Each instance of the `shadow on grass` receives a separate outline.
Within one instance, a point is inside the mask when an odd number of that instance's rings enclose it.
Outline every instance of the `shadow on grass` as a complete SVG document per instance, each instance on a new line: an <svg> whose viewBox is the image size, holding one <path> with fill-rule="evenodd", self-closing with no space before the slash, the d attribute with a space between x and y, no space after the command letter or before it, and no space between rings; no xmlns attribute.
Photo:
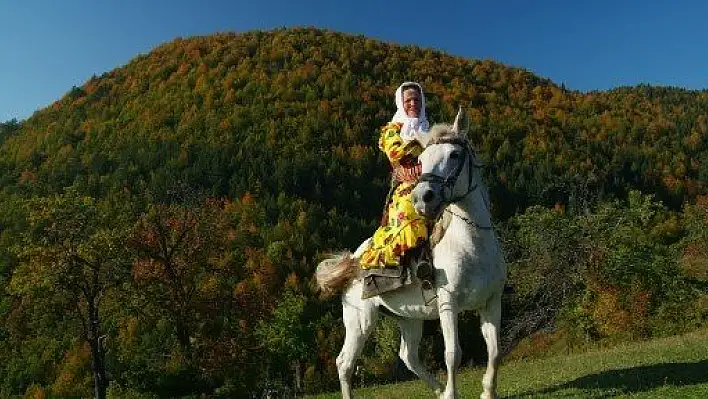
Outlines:
<svg viewBox="0 0 708 399"><path fill-rule="evenodd" d="M598 398L609 397L621 394L640 393L667 385L678 386L688 386L697 384L708 383L708 359L697 362L689 363L665 363L648 366L640 366L623 369L610 370L584 376L565 383L542 389L509 396L511 398L535 397L539 395L553 397L567 397L569 393L564 390L572 391L576 396L578 390L585 391L589 397Z"/></svg>

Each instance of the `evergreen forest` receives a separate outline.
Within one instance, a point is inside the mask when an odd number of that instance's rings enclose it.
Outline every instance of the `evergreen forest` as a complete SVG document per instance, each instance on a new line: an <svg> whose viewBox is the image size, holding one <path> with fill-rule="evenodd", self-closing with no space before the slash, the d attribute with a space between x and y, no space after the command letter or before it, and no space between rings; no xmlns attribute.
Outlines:
<svg viewBox="0 0 708 399"><path fill-rule="evenodd" d="M388 161L377 148L378 130L395 112L393 92L404 81L418 81L424 86L430 122L451 122L460 106L469 114L469 138L482 158L495 221L510 271L504 299L502 344L506 356L519 358L683 333L708 325L708 92L643 85L589 93L570 90L521 68L313 28L292 28L174 39L100 76L93 76L26 120L0 122L0 397L249 398L267 389L301 394L338 390L335 360L344 335L339 300L321 300L313 285L314 266L329 253L357 247L378 225L390 181ZM395 324L384 318L366 346L357 380L377 384L410 377L397 361L398 337ZM474 313L460 319L465 365L483 364L486 356ZM431 370L443 366L442 338L434 321L426 325L421 355Z"/></svg>

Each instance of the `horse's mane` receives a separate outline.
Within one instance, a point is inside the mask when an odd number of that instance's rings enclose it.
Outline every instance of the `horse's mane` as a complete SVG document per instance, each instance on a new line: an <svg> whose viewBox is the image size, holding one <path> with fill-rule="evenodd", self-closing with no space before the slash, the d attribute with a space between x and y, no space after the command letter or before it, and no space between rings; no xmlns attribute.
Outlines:
<svg viewBox="0 0 708 399"><path fill-rule="evenodd" d="M438 144L444 142L461 142L467 145L469 142L466 136L463 132L458 132L453 129L453 125L448 124L444 123L440 123L433 126L428 134L428 139L426 145Z"/></svg>

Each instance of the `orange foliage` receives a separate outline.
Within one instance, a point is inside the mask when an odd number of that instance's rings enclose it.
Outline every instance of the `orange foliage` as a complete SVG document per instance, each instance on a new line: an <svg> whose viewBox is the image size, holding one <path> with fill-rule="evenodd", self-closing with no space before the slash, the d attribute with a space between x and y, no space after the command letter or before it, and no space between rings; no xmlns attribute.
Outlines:
<svg viewBox="0 0 708 399"><path fill-rule="evenodd" d="M88 119L81 123L80 128L83 132L89 132L94 129L93 128L95 123L94 120L90 119Z"/></svg>
<svg viewBox="0 0 708 399"><path fill-rule="evenodd" d="M687 245L682 254L679 264L683 273L688 276L704 280L708 280L708 244L702 241L697 241Z"/></svg>
<svg viewBox="0 0 708 399"><path fill-rule="evenodd" d="M558 202L554 205L553 210L561 214L565 213L565 204L563 203Z"/></svg>
<svg viewBox="0 0 708 399"><path fill-rule="evenodd" d="M629 291L622 291L615 286L596 287L596 298L592 310L592 316L600 333L608 337L633 338L644 338L648 333L649 305L652 295L647 291L642 289L635 283Z"/></svg>
<svg viewBox="0 0 708 399"><path fill-rule="evenodd" d="M155 279L159 279L163 277L164 273L164 266L161 262L151 258L143 258L135 261L132 266L132 276L135 281L141 281Z"/></svg>
<svg viewBox="0 0 708 399"><path fill-rule="evenodd" d="M513 350L509 355L507 359L510 360L521 359L535 356L541 353L548 353L552 348L552 347L565 338L566 331L550 332L539 331L521 341Z"/></svg>
<svg viewBox="0 0 708 399"><path fill-rule="evenodd" d="M24 395L24 399L47 399L48 395L46 391L41 387L37 385L34 384L29 386L26 390Z"/></svg>
<svg viewBox="0 0 708 399"><path fill-rule="evenodd" d="M290 273L290 274L287 279L285 285L286 287L294 289L298 288L299 283L299 279L295 273Z"/></svg>
<svg viewBox="0 0 708 399"><path fill-rule="evenodd" d="M71 348L65 355L59 366L59 370L51 389L53 395L64 397L71 396L83 396L89 393L92 385L92 377L90 369L91 357L90 350L88 344L84 342L80 345Z"/></svg>
<svg viewBox="0 0 708 399"><path fill-rule="evenodd" d="M251 205L255 203L255 197L249 192L245 192L240 199L240 202L244 205Z"/></svg>
<svg viewBox="0 0 708 399"><path fill-rule="evenodd" d="M700 195L696 197L696 206L701 209L705 211L708 211L708 195ZM706 213L706 222L708 222L708 213Z"/></svg>
<svg viewBox="0 0 708 399"><path fill-rule="evenodd" d="M626 332L627 326L631 324L632 315L626 310L622 309L619 297L619 293L617 289L612 287L606 287L605 289L596 293L597 297L592 311L592 315L601 333L607 336L616 336Z"/></svg>
<svg viewBox="0 0 708 399"><path fill-rule="evenodd" d="M673 176L669 175L664 177L662 180L663 183L666 188L671 191L674 191L679 187L680 181Z"/></svg>
<svg viewBox="0 0 708 399"><path fill-rule="evenodd" d="M18 181L18 183L22 184L27 183L35 183L37 182L37 178L36 174L30 171L25 170L20 173L20 175Z"/></svg>
<svg viewBox="0 0 708 399"><path fill-rule="evenodd" d="M191 66L190 64L186 62L182 62L179 66L177 72L178 75L183 75L187 73L188 73L191 68Z"/></svg>

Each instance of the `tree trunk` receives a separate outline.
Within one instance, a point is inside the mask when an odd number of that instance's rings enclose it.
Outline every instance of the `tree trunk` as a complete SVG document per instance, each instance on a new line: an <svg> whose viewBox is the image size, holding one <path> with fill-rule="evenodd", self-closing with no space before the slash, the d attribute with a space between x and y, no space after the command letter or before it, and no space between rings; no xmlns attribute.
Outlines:
<svg viewBox="0 0 708 399"><path fill-rule="evenodd" d="M108 383L106 378L104 350L101 341L99 315L97 305L94 298L87 298L87 307L89 319L87 339L91 348L92 366L92 370L94 378L94 399L105 399Z"/></svg>
<svg viewBox="0 0 708 399"><path fill-rule="evenodd" d="M176 321L175 330L182 353L185 362L191 365L193 360L192 355L191 344L189 330L186 326L186 322L182 318L178 318Z"/></svg>
<svg viewBox="0 0 708 399"><path fill-rule="evenodd" d="M294 374L295 392L298 393L302 392L301 366L301 362L297 359L294 363Z"/></svg>

